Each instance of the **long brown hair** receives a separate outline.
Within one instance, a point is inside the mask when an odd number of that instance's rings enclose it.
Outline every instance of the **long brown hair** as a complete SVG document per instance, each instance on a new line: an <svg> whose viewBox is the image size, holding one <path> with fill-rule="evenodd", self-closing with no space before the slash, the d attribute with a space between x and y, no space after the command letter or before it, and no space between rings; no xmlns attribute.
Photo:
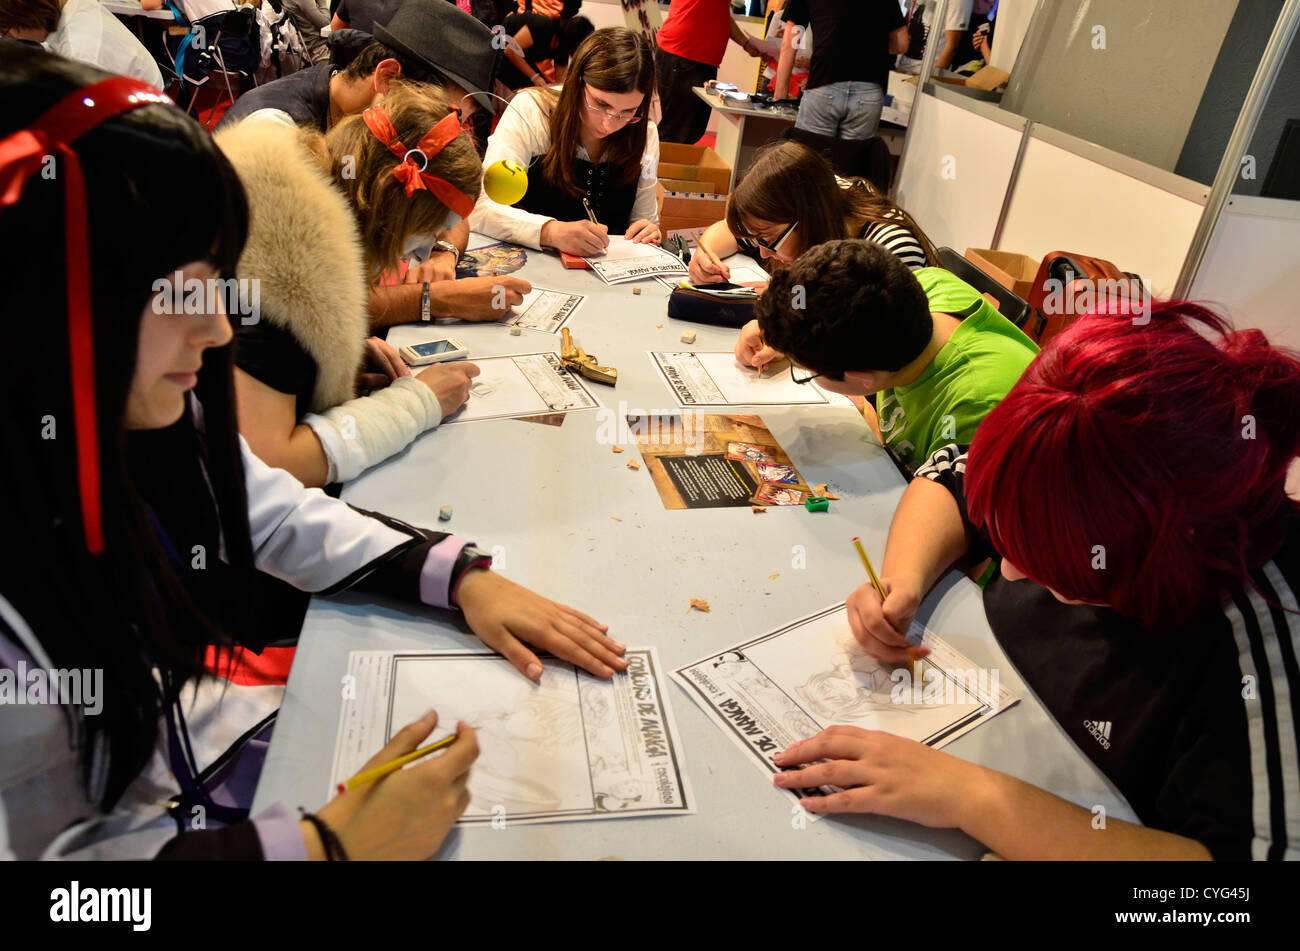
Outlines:
<svg viewBox="0 0 1300 951"><path fill-rule="evenodd" d="M937 266L940 262L934 246L913 218L863 177L847 178L848 188L841 186L831 167L820 154L795 141L781 141L763 149L754 163L732 192L727 202L726 223L734 236L753 239L744 224L744 219L756 219L776 223L798 222L804 251L830 240L858 237L848 233L846 222L853 219L900 225L916 235L930 265Z"/></svg>
<svg viewBox="0 0 1300 951"><path fill-rule="evenodd" d="M355 214L368 268L373 271L395 268L408 240L417 235L431 235L441 230L449 211L431 191L419 190L408 198L403 185L391 175L399 160L370 130L361 115L354 115L336 124L322 141L318 133L312 134L315 150L334 182L344 191ZM381 100L401 141L411 147L452 110L441 90L429 84L396 81ZM473 199L478 195L481 179L481 165L470 136L461 134L428 160L427 169Z"/></svg>
<svg viewBox="0 0 1300 951"><path fill-rule="evenodd" d="M601 159L620 168L619 184L628 184L639 178L646 141L646 126L655 83L653 50L647 37L642 33L616 27L596 30L577 48L559 94L550 89L530 94L542 95L549 110L551 143L542 165L546 176L574 197L584 195L584 190L575 177L573 161L580 144L581 121L588 87L603 92L619 94L641 92L644 99L635 112L641 121L630 123L605 138Z"/></svg>

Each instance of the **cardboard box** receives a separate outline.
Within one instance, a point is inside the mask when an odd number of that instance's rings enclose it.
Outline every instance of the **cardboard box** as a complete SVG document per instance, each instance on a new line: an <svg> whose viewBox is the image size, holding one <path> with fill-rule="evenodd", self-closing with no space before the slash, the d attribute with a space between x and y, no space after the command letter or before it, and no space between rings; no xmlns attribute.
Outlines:
<svg viewBox="0 0 1300 951"><path fill-rule="evenodd" d="M966 79L966 85L988 91L992 91L1009 80L1010 74L1002 70L989 66L985 66Z"/></svg>
<svg viewBox="0 0 1300 951"><path fill-rule="evenodd" d="M968 248L965 253L966 259L1023 300L1028 301L1041 261L1026 255L987 249L974 249Z"/></svg>
<svg viewBox="0 0 1300 951"><path fill-rule="evenodd" d="M712 149L708 147L665 142L661 142L658 169L660 179L689 182L703 182L712 184L716 193L724 194L729 191L731 169L723 159Z"/></svg>
<svg viewBox="0 0 1300 951"><path fill-rule="evenodd" d="M658 179L664 189L671 192L716 194L718 190L712 182L706 181L691 181L663 178Z"/></svg>

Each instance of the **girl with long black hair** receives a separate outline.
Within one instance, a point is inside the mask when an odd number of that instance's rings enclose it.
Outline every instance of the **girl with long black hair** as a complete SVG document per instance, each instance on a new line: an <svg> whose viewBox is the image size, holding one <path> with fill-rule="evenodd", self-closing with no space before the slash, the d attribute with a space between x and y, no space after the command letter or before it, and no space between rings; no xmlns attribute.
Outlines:
<svg viewBox="0 0 1300 951"><path fill-rule="evenodd" d="M234 791L241 757L205 757L194 706L210 646L260 650L251 591L258 570L317 593L360 587L464 613L470 627L535 680L541 668L525 641L607 676L624 666L618 646L594 620L506 581L488 569L489 559L467 541L353 509L258 461L237 434L228 319L210 290L234 275L249 223L243 191L231 166L201 128L143 82L108 75L22 44L0 39L0 273L11 321L22 321L24 346L3 348L0 495L7 501L0 520L0 713L0 855L171 857L424 857L432 854L468 801L464 783L478 747L468 726L449 753L332 801L301 821L280 804L245 822ZM433 713L399 732L373 763L414 748L435 726ZM174 313L158 282L184 287L185 313ZM206 829L174 835L202 807ZM227 784L218 792L208 768L216 761ZM21 705L2 688L25 690Z"/></svg>

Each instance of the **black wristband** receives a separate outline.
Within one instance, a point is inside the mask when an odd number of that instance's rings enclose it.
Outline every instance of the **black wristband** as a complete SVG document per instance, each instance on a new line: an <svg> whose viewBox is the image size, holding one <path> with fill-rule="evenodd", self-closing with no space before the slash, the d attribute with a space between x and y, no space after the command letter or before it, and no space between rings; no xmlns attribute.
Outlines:
<svg viewBox="0 0 1300 951"><path fill-rule="evenodd" d="M300 806L299 811L303 818L311 823L317 831L321 839L329 861L349 861L348 856L336 834L329 828L327 824L316 815L308 812Z"/></svg>

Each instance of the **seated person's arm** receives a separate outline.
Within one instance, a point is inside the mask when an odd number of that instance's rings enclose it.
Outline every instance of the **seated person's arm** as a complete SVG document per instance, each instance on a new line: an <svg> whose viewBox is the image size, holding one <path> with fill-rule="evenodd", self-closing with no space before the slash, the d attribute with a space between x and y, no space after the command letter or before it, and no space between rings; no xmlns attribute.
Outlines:
<svg viewBox="0 0 1300 951"><path fill-rule="evenodd" d="M526 280L510 275L463 278L429 283L431 317L445 317L477 322L497 321L513 306L522 302L524 294L531 290L531 284ZM384 286L371 286L370 291L369 310L371 330L420 321L423 282Z"/></svg>
<svg viewBox="0 0 1300 951"><path fill-rule="evenodd" d="M861 812L892 816L935 828L959 828L1004 858L1023 860L1066 859L1148 859L1209 860L1213 856L1201 842L1179 835L1110 818L1098 828L1092 812L1028 783L900 736L842 725L832 727L777 754L774 761L785 769L774 776L775 785L785 788L814 786L830 782L846 787L844 792L804 799L804 807L814 813Z"/></svg>
<svg viewBox="0 0 1300 951"><path fill-rule="evenodd" d="M241 433L255 454L270 466L285 469L310 488L324 486L328 475L328 462L319 439L310 427L297 422L296 399L294 395L278 391L236 367L235 384Z"/></svg>
<svg viewBox="0 0 1300 951"><path fill-rule="evenodd" d="M1212 855L1202 843L1187 837L1110 818L1100 829L1094 824L1094 813L1036 786L1000 772L967 764L976 781L957 795L965 802L960 828L1004 858L1019 860L1071 859L1086 860L1212 860Z"/></svg>
<svg viewBox="0 0 1300 951"><path fill-rule="evenodd" d="M883 604L871 584L867 583L854 590L847 600L848 616L855 639L872 656L889 663L903 663L909 659L904 635L924 596L950 566L970 550L971 542L957 500L945 486L919 476L908 484L891 523L880 578L886 597Z"/></svg>
<svg viewBox="0 0 1300 951"><path fill-rule="evenodd" d="M140 0L140 4L143 10L159 10L163 5L163 0Z"/></svg>
<svg viewBox="0 0 1300 951"><path fill-rule="evenodd" d="M350 23L340 17L339 13L336 12L333 16L330 23L330 27L332 31L337 30L350 29Z"/></svg>

